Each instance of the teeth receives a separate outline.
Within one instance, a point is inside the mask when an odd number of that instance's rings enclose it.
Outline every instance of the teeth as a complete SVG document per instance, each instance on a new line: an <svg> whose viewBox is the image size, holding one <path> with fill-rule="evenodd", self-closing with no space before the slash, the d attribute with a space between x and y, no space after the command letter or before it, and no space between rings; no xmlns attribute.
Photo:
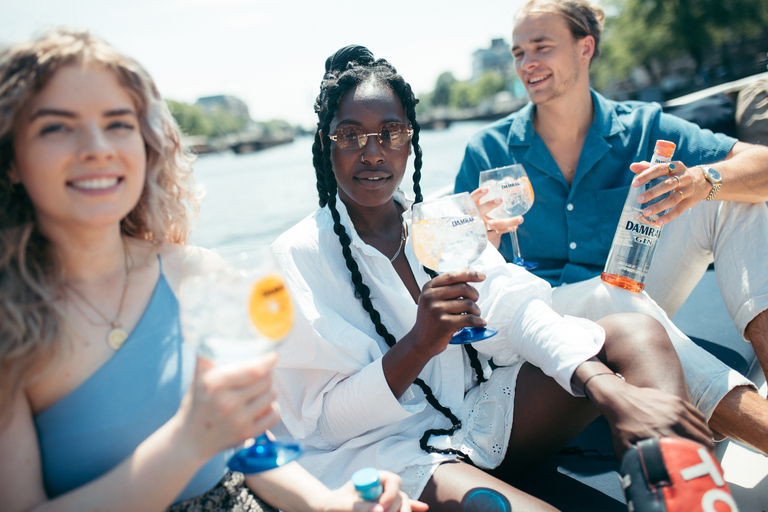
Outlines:
<svg viewBox="0 0 768 512"><path fill-rule="evenodd" d="M104 189L112 187L116 185L119 179L115 177L110 178L98 178L81 180L73 182L73 185L79 188L88 189Z"/></svg>
<svg viewBox="0 0 768 512"><path fill-rule="evenodd" d="M533 78L529 80L529 83L532 84L537 83L549 77L547 76L543 76L541 77Z"/></svg>

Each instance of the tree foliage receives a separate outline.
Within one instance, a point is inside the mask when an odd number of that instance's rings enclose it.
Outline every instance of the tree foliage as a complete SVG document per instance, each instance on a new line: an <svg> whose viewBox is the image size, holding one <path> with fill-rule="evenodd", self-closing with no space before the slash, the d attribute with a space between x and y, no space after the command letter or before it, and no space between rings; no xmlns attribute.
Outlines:
<svg viewBox="0 0 768 512"><path fill-rule="evenodd" d="M610 76L623 80L635 67L642 66L658 82L653 62L666 62L681 56L689 55L695 63L697 73L701 72L708 52L729 40L756 37L768 24L768 1L762 0L608 0L606 11L617 13L606 20L606 30L601 44L602 56L596 61L593 72L598 86L606 83Z"/></svg>
<svg viewBox="0 0 768 512"><path fill-rule="evenodd" d="M451 97L451 90L457 82L457 80L451 72L443 72L437 79L434 91L431 95L431 103L436 106L445 106L449 105Z"/></svg>
<svg viewBox="0 0 768 512"><path fill-rule="evenodd" d="M476 104L485 99L492 98L496 93L506 90L506 82L504 77L497 71L485 71L474 88L473 94L474 96L473 101Z"/></svg>
<svg viewBox="0 0 768 512"><path fill-rule="evenodd" d="M417 106L417 112L424 112L433 107L447 107L457 109L463 109L475 107L482 101L491 98L499 92L508 89L505 78L498 71L486 71L476 83L469 81L459 81L449 72L442 73L436 81L435 88L432 92L420 95L420 102Z"/></svg>
<svg viewBox="0 0 768 512"><path fill-rule="evenodd" d="M187 135L202 135L209 136L213 131L213 126L212 122L198 107L181 102L171 100L167 100L167 104L181 131Z"/></svg>
<svg viewBox="0 0 768 512"><path fill-rule="evenodd" d="M242 130L248 125L248 120L231 114L222 108L207 112L197 106L173 100L166 100L172 115L176 120L182 132L186 135L219 136L237 132Z"/></svg>

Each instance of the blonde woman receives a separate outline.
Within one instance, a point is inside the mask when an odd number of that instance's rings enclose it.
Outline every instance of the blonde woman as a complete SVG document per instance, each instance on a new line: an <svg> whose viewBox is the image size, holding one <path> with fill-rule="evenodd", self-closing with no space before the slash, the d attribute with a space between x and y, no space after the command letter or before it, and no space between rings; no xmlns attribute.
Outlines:
<svg viewBox="0 0 768 512"><path fill-rule="evenodd" d="M175 293L184 274L196 271L207 259L206 252L186 245L190 217L198 206L192 192L190 157L183 151L175 124L150 77L137 63L85 32L55 30L34 41L13 46L0 53L0 493L5 511L52 510L175 510L257 510L270 507L257 500L251 490L282 510L410 510L395 475L382 473L387 489L377 505L357 500L350 484L331 492L294 464L256 476L226 471L227 449L263 432L279 420L270 378L275 356L214 369L181 342Z"/></svg>

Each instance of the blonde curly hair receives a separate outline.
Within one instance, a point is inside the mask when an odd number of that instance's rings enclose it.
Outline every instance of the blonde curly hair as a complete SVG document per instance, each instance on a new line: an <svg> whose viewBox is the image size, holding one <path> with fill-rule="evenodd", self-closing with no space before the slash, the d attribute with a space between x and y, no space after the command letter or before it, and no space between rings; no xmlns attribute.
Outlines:
<svg viewBox="0 0 768 512"><path fill-rule="evenodd" d="M191 164L194 158L182 146L178 126L148 73L135 61L88 32L61 28L48 32L36 39L8 47L0 52L0 320L0 413L4 413L9 401L35 364L59 353L65 322L62 305L63 287L60 267L51 244L37 228L33 204L21 185L12 183L9 172L14 161L14 129L18 126L20 114L61 68L74 65L93 65L112 72L135 103L147 155L147 176L139 202L121 222L122 234L158 244L163 242L186 243L191 220L200 208L194 194Z"/></svg>

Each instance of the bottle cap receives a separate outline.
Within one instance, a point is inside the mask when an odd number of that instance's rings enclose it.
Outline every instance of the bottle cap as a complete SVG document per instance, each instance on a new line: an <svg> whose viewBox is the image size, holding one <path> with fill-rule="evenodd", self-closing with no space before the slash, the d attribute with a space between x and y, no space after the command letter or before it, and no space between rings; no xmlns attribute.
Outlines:
<svg viewBox="0 0 768 512"><path fill-rule="evenodd" d="M663 140L657 140L655 147L654 153L655 153L668 158L671 158L676 148L676 144L672 142Z"/></svg>
<svg viewBox="0 0 768 512"><path fill-rule="evenodd" d="M353 474L351 479L359 496L364 500L370 501L377 500L383 491L383 488L379 479L378 469L369 467L358 470Z"/></svg>

